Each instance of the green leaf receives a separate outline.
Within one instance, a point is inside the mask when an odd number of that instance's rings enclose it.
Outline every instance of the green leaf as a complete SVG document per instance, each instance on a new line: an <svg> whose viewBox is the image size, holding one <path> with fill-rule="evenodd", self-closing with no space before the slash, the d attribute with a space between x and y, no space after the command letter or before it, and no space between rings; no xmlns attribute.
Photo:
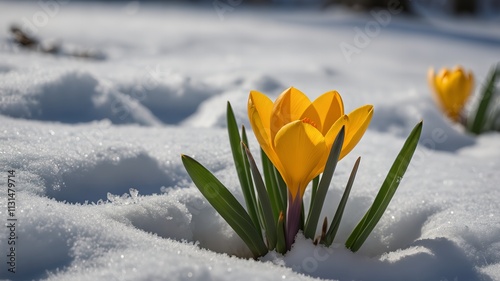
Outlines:
<svg viewBox="0 0 500 281"><path fill-rule="evenodd" d="M255 194L254 187L252 180L250 170L249 160L243 148L242 147L243 157L243 162L245 166L245 173L249 183L249 194L251 198L251 201L254 205L254 209L256 210L259 221L259 227L263 226L264 220L263 222L262 211L260 206L258 203L257 198ZM249 147L248 141L245 128L242 124L242 143L247 147Z"/></svg>
<svg viewBox="0 0 500 281"><path fill-rule="evenodd" d="M209 171L198 162L189 156L182 155L182 161L186 170L196 186L208 201L242 239L249 248L255 257L259 257L266 254L268 250L262 238L261 231L255 227L251 219L243 207L222 183Z"/></svg>
<svg viewBox="0 0 500 281"><path fill-rule="evenodd" d="M244 125L242 125L242 142L248 147L249 147L248 140L246 132Z"/></svg>
<svg viewBox="0 0 500 281"><path fill-rule="evenodd" d="M497 66L493 67L489 74L488 80L481 92L480 101L476 110L474 116L469 123L469 131L475 134L479 134L486 130L486 125L489 121L487 117L488 113L488 109L492 103L494 94L495 87L497 76L500 71L498 64Z"/></svg>
<svg viewBox="0 0 500 281"><path fill-rule="evenodd" d="M490 130L495 131L500 131L500 108L496 108L498 109L496 111L492 113L491 121L492 121L490 125L491 126Z"/></svg>
<svg viewBox="0 0 500 281"><path fill-rule="evenodd" d="M276 222L274 219L273 213L270 200L265 186L260 173L253 157L250 151L242 141L242 147L245 151L249 161L252 173L259 198L260 206L261 206L264 224L264 228L268 244L268 249L271 250L275 248L276 244Z"/></svg>
<svg viewBox="0 0 500 281"><path fill-rule="evenodd" d="M237 173L244 197L248 212L256 228L260 230L259 220L256 205L257 207L254 189L250 173L250 170L246 156L243 152L240 145L241 141L237 123L230 103L228 101L227 106L227 123L229 139L234 161Z"/></svg>
<svg viewBox="0 0 500 281"><path fill-rule="evenodd" d="M277 198L281 200L281 204L285 210L287 208L288 200L288 190L286 184L283 179L281 175L277 169L273 164L272 166L273 170L275 179L276 179L279 198Z"/></svg>
<svg viewBox="0 0 500 281"><path fill-rule="evenodd" d="M278 217L280 213L286 209L282 204L282 203L278 189L278 185L277 180L274 174L274 167L273 165L263 150L261 148L261 154L262 162L264 173L264 177L267 190L271 203L274 217Z"/></svg>
<svg viewBox="0 0 500 281"><path fill-rule="evenodd" d="M309 209L311 209L313 204L314 200L317 190L320 178L319 174L318 176L314 178L312 184L311 193Z"/></svg>
<svg viewBox="0 0 500 281"><path fill-rule="evenodd" d="M281 211L278 218L277 225L277 239L276 250L278 253L285 254L286 252L285 230L285 220L284 213L285 212Z"/></svg>
<svg viewBox="0 0 500 281"><path fill-rule="evenodd" d="M347 184L342 197L331 224L325 236L323 243L328 247L333 243L335 237L343 215L348 198L357 172L361 157L358 157L355 163L351 173Z"/></svg>
<svg viewBox="0 0 500 281"><path fill-rule="evenodd" d="M346 247L355 253L361 247L366 239L372 231L382 216L396 191L409 164L416 148L420 137L423 122L421 121L414 128L405 142L400 152L395 160L378 193L372 205L350 235L346 242Z"/></svg>
<svg viewBox="0 0 500 281"><path fill-rule="evenodd" d="M314 239L315 234L317 227L317 225L326 195L332 178L337 164L342 147L345 135L345 127L343 126L336 138L332 146L328 159L315 196L314 200L311 205L306 222L304 232L304 236L310 239Z"/></svg>

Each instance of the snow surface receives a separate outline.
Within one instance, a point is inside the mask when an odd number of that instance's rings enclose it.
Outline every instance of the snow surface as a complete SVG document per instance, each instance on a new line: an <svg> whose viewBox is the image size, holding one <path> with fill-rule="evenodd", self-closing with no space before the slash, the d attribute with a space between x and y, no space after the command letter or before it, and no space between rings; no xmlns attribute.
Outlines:
<svg viewBox="0 0 500 281"><path fill-rule="evenodd" d="M268 10L238 6L220 16L211 6L200 8L131 2L109 4L62 2L33 30L40 39L61 41L65 53L55 56L20 49L11 42L6 26L16 22L21 25L46 11L37 3L0 2L0 166L6 183L8 170L16 170L17 265L15 274L8 272L6 263L8 228L0 229L0 278L14 280L308 280L318 278L340 280L500 280L500 135L493 133L474 138L444 119L433 103L426 81L427 68L461 64L475 73L478 86L500 53L500 35L497 22L467 19L405 18L394 14L348 61L338 46L343 42L355 45L357 28L362 30L375 19L369 14L356 14L343 10ZM209 168L243 202L232 163L224 121L226 102L230 100L240 123L247 126L246 101L249 90L256 89L275 97L291 84L313 98L330 89L339 90L349 111L368 102L376 107L372 124L357 148L338 165L324 211L331 219L356 156L363 158L336 241L330 249L314 245L299 234L294 248L284 256L272 252L258 261L233 257L250 255L246 246L194 187L180 162L180 153L191 155ZM408 171L382 220L358 253L350 253L342 244L369 206L410 129L422 118L425 122L420 144ZM78 59L65 55L73 50L92 50L103 55L97 60ZM7 187L0 189L0 218L7 222ZM256 151L257 142L251 137L252 150Z"/></svg>

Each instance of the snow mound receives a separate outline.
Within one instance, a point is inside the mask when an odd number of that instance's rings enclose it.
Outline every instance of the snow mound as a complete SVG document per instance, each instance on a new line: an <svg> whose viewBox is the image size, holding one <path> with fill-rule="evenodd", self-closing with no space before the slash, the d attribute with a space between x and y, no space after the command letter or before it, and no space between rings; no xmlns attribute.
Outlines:
<svg viewBox="0 0 500 281"><path fill-rule="evenodd" d="M493 22L445 18L446 26L392 15L388 24L378 26L373 14L351 14L344 10L328 9L323 12L305 9L272 10L239 6L220 17L210 4L206 9L144 2L82 3L58 0L59 8L44 26L35 26L39 39L60 38L66 47L86 46L107 55L105 60L86 60L40 53L13 46L5 29L0 29L0 165L4 180L8 170L16 170L16 274L6 271L10 232L8 227L0 228L0 280L212 280L387 280L500 280L499 134L491 133L472 138L446 120L432 103L425 75L427 68L463 64L482 82L499 47L498 28ZM248 248L193 185L182 164L180 153L190 155L207 167L232 192L240 203L244 203L229 147L225 123L226 103L230 101L238 122L250 129L246 109L249 90L259 90L274 99L288 86L298 87L312 99L333 88L342 94L347 112L366 103L376 106L372 124L356 148L338 164L321 216L331 221L357 155L363 158L333 247L315 246L300 234L292 250L284 256L272 252L258 260L234 257L250 257ZM408 170L384 216L358 252L352 253L342 245L370 205L413 125L424 119L422 137ZM49 2L3 1L0 26L9 26L12 22L41 20ZM0 188L0 216L4 224L7 212L7 188ZM249 130L250 148L259 162L258 144ZM345 54L339 47L342 42L354 46L354 54ZM305 191L306 209L311 192Z"/></svg>
<svg viewBox="0 0 500 281"><path fill-rule="evenodd" d="M115 123L135 123L147 125L156 125L160 123L147 109L143 108L135 101L117 92L102 86L100 82L90 73L73 70L47 71L39 69L34 69L27 72L10 71L1 77L5 82L0 85L2 98L11 101L0 104L0 112L4 115L13 117L46 121L56 121L66 123L78 123L104 119L108 119Z"/></svg>
<svg viewBox="0 0 500 281"><path fill-rule="evenodd" d="M6 66L0 69L0 74L6 82L0 85L0 97L4 102L0 103L0 113L12 117L45 121L55 121L65 123L80 123L106 119L110 120L114 124L128 124L132 123L144 125L176 124L191 116L205 100L217 95L223 92L215 87L182 75L169 72L165 74L154 69L147 77L134 77L132 81L113 81L103 80L86 71L67 69L56 71L47 71L39 69L33 69L27 72L14 70Z"/></svg>
<svg viewBox="0 0 500 281"><path fill-rule="evenodd" d="M243 125L251 129L246 112L246 103L242 102L248 100L248 95L251 90L256 90L270 95L273 100L274 94L276 95L288 87L283 85L275 78L269 75L251 75L248 77L234 77L233 81L226 82L228 89L220 95L214 96L208 99L199 106L198 110L180 124L187 126L196 127L226 127L226 114L227 102L230 102L236 119L238 123Z"/></svg>
<svg viewBox="0 0 500 281"><path fill-rule="evenodd" d="M113 159L108 159L94 164L90 167L77 167L74 169L65 171L61 179L61 186L56 189L48 189L46 195L59 201L64 201L73 203L96 202L107 197L107 193L112 193L121 194L132 188L136 188L140 189L142 193L147 194L159 193L162 186L172 186L173 182L161 168L156 160L144 153L138 155L130 158L122 158L118 155Z"/></svg>
<svg viewBox="0 0 500 281"><path fill-rule="evenodd" d="M207 99L221 92L220 90L204 83L179 74L175 74L170 71L163 73L159 70L150 71L150 76L131 83L131 84L118 86L119 91L138 101L152 113L158 119L167 124L176 124L182 121L194 113L200 105Z"/></svg>
<svg viewBox="0 0 500 281"><path fill-rule="evenodd" d="M383 132L390 132L398 135L404 137L408 136L411 130L420 120L424 120L424 124L420 140L420 144L430 149L454 152L464 147L473 145L476 141L472 135L468 135L461 126L451 123L439 110L434 102L429 96L423 97L419 95L414 91L410 92L402 96L376 106L375 112L371 123L370 128Z"/></svg>

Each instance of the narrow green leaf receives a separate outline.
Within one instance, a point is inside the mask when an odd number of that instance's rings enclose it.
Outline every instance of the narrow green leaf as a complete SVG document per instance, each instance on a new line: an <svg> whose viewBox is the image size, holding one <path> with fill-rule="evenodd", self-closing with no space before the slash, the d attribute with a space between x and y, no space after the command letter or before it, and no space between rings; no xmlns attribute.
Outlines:
<svg viewBox="0 0 500 281"><path fill-rule="evenodd" d="M208 201L242 239L249 248L255 257L259 257L266 254L268 250L262 238L261 231L255 227L252 220L243 207L222 183L209 171L198 162L189 156L182 155L182 161L186 170L196 186Z"/></svg>
<svg viewBox="0 0 500 281"><path fill-rule="evenodd" d="M500 131L499 124L500 126L500 107L498 106L500 103L500 88L496 87L499 85L500 77L499 79L500 73L500 62L496 67L496 73L495 77L492 82L492 90L491 88L492 96L488 111L487 122L486 120L484 131Z"/></svg>
<svg viewBox="0 0 500 281"><path fill-rule="evenodd" d="M279 199L281 200L281 204L286 210L288 203L288 190L286 184L283 179L281 175L277 169L274 165L272 165L273 169L274 175L276 179L278 189Z"/></svg>
<svg viewBox="0 0 500 281"><path fill-rule="evenodd" d="M278 253L285 254L286 252L285 230L285 220L284 213L285 212L281 211L278 218L277 225L277 239L276 250Z"/></svg>
<svg viewBox="0 0 500 281"><path fill-rule="evenodd" d="M480 134L486 129L485 126L488 121L487 115L489 108L492 103L493 99L495 86L497 78L498 72L500 72L499 66L497 65L491 69L488 78L487 82L481 91L480 101L477 108L474 113L473 117L469 123L469 131L475 134Z"/></svg>
<svg viewBox="0 0 500 281"><path fill-rule="evenodd" d="M248 147L249 147L248 140L246 132L244 125L242 125L242 142Z"/></svg>
<svg viewBox="0 0 500 281"><path fill-rule="evenodd" d="M258 216L256 206L254 190L248 164L245 160L245 156L241 148L241 140L236 120L231 106L229 102L227 104L227 123L229 139L234 161L237 173L244 197L248 212L256 228L260 229L259 219Z"/></svg>
<svg viewBox="0 0 500 281"><path fill-rule="evenodd" d="M315 234L317 227L317 225L324 202L325 198L327 192L336 167L342 147L345 135L345 127L343 126L336 138L330 152L328 159L315 196L314 200L310 209L308 215L305 226L304 232L304 236L310 239L314 239Z"/></svg>
<svg viewBox="0 0 500 281"><path fill-rule="evenodd" d="M311 209L313 204L314 200L317 190L320 178L319 174L318 176L313 179L311 193L309 209Z"/></svg>
<svg viewBox="0 0 500 281"><path fill-rule="evenodd" d="M261 148L261 154L262 162L264 173L265 182L267 189L268 194L271 201L271 204L273 209L273 213L274 217L278 217L281 211L284 211L285 209L280 198L277 180L274 174L274 169L273 165L263 150Z"/></svg>
<svg viewBox="0 0 500 281"><path fill-rule="evenodd" d="M394 162L379 191L372 205L350 235L346 242L346 247L354 252L358 250L372 231L384 213L403 177L410 162L416 148L420 137L423 122L422 121L417 124L408 137Z"/></svg>
<svg viewBox="0 0 500 281"><path fill-rule="evenodd" d="M261 150L261 155L264 172L264 176L268 193L271 200L271 203L275 217L278 217L280 212L287 210L287 205L288 191L286 185L279 172L262 149Z"/></svg>
<svg viewBox="0 0 500 281"><path fill-rule="evenodd" d="M361 157L358 157L355 163L351 173L347 184L342 197L331 224L325 236L325 240L321 242L323 242L326 246L330 246L333 242L335 237L343 215L348 198L357 172Z"/></svg>
<svg viewBox="0 0 500 281"><path fill-rule="evenodd" d="M243 148L242 147L243 157L243 162L245 166L245 172L247 180L249 184L249 187L248 191L250 198L250 200L253 204L253 209L255 209L259 220L259 227L263 226L263 220L262 213L258 204L257 198L255 194L254 185L252 180L252 176L250 170L249 160ZM246 147L249 147L245 128L242 124L242 143L244 143Z"/></svg>
<svg viewBox="0 0 500 281"><path fill-rule="evenodd" d="M490 128L491 131L500 131L500 107L499 109L498 107L496 111L492 113Z"/></svg>
<svg viewBox="0 0 500 281"><path fill-rule="evenodd" d="M250 151L242 141L242 146L245 151L249 161L252 173L259 198L260 206L261 206L264 224L264 228L268 244L268 249L271 250L275 248L276 244L276 222L274 218L270 200L265 186L260 173L253 157Z"/></svg>

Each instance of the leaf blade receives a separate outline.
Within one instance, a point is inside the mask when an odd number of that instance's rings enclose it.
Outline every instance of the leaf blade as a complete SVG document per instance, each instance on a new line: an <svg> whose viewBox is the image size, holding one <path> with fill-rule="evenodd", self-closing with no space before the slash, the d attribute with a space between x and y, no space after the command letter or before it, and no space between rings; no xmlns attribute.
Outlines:
<svg viewBox="0 0 500 281"><path fill-rule="evenodd" d="M267 248L262 239L260 231L254 225L251 219L244 208L222 183L209 171L197 161L186 155L181 155L182 161L186 170L196 186L208 201L242 239L253 253L254 257L258 257L267 254Z"/></svg>
<svg viewBox="0 0 500 281"><path fill-rule="evenodd" d="M314 201L311 203L311 207L308 214L304 230L304 236L310 239L314 239L315 234L317 225L328 189L336 167L342 148L343 143L345 135L345 126L343 126L339 132L332 146L325 168L314 197Z"/></svg>
<svg viewBox="0 0 500 281"><path fill-rule="evenodd" d="M474 117L470 123L469 121L469 131L475 134L479 134L483 132L486 128L488 108L492 102L494 94L496 79L497 81L497 76L500 71L500 65L496 65L490 72L487 82L482 90L482 94L478 105L475 112Z"/></svg>
<svg viewBox="0 0 500 281"><path fill-rule="evenodd" d="M351 189L353 185L354 181L359 165L361 157L358 157L351 172L350 176L342 197L331 224L326 234L324 242L325 246L330 246L333 242L335 237L343 215Z"/></svg>
<svg viewBox="0 0 500 281"><path fill-rule="evenodd" d="M281 211L278 218L277 223L277 239L276 250L278 253L285 254L286 252L285 232L285 218L284 213L285 212Z"/></svg>
<svg viewBox="0 0 500 281"><path fill-rule="evenodd" d="M414 128L408 137L390 169L372 205L368 210L350 235L345 244L347 248L354 252L358 250L379 221L386 209L398 187L401 180L410 162L418 143L422 129L423 121L420 121Z"/></svg>
<svg viewBox="0 0 500 281"><path fill-rule="evenodd" d="M274 217L278 217L281 211L285 211L281 204L281 200L278 193L278 185L276 181L276 177L274 175L273 166L269 159L261 147L261 156L263 169L264 173L265 185L267 189L267 192L269 196L273 210Z"/></svg>
<svg viewBox="0 0 500 281"><path fill-rule="evenodd" d="M226 114L228 134L233 158L237 173L244 197L248 212L256 228L260 230L260 225L257 210L253 184L251 179L249 167L244 154L241 148L241 139L237 123L230 103L228 101Z"/></svg>
<svg viewBox="0 0 500 281"><path fill-rule="evenodd" d="M242 146L245 151L249 161L255 185L259 199L260 205L262 209L262 214L264 223L264 227L268 244L268 249L271 250L276 247L277 232L276 234L276 222L274 219L273 213L270 200L265 186L260 173L258 169L254 159L250 151L242 141Z"/></svg>

